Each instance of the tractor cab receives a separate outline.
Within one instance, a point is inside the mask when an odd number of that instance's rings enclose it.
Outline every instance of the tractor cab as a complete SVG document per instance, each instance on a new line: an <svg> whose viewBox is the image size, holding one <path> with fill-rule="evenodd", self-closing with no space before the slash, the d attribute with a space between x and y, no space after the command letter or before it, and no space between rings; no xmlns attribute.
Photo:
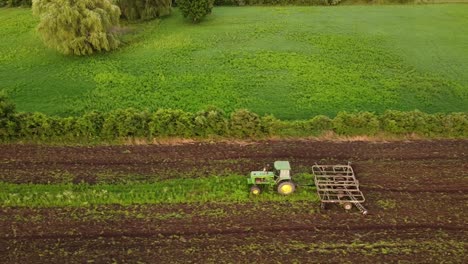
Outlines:
<svg viewBox="0 0 468 264"><path fill-rule="evenodd" d="M276 186L278 193L285 195L292 194L295 190L295 186L291 179L290 171L291 169L290 165L288 161L274 161L274 171L268 171L265 167L263 171L252 171L247 181L250 186L251 184L250 193L256 195L260 194L261 190L260 186Z"/></svg>
<svg viewBox="0 0 468 264"><path fill-rule="evenodd" d="M276 181L279 182L283 181L284 180L291 180L290 172L291 168L289 162L287 161L275 161L274 163L274 167L276 171L275 176L276 174Z"/></svg>

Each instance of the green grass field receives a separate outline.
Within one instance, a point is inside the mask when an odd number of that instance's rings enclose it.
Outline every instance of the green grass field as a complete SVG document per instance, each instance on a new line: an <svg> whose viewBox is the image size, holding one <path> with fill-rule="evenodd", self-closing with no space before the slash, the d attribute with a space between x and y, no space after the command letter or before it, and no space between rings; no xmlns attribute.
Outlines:
<svg viewBox="0 0 468 264"><path fill-rule="evenodd" d="M0 90L6 90L20 111L37 111L60 116L78 114L90 110L108 111L113 109L132 107L139 109L178 108L188 111L197 111L211 105L217 106L228 112L240 108L246 108L260 114L270 113L282 119L305 119L317 114L335 115L339 111L363 110L381 112L387 109L406 110L418 109L429 113L440 112L468 111L468 4L448 4L442 5L303 7L216 7L202 24L194 25L183 21L176 9L171 16L162 20L130 26L136 30L124 37L126 44L115 52L86 57L66 57L44 47L34 29L38 22L29 9L0 9Z"/></svg>

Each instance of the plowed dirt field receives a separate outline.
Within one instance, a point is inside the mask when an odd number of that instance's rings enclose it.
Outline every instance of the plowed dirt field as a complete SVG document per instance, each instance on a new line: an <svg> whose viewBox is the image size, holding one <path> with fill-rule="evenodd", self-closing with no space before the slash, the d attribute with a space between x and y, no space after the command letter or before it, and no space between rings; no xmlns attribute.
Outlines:
<svg viewBox="0 0 468 264"><path fill-rule="evenodd" d="M123 206L113 205L85 207L34 208L0 206L0 263L178 263L383 263L466 263L468 234L468 140L388 142L333 142L302 140L282 140L241 143L191 143L172 145L86 147L65 147L18 145L0 145L0 181L15 183L56 183L63 182L114 183L131 177L135 180L150 181L183 177L203 177L209 175L248 174L250 170L256 170L276 160L290 160L294 173L311 171L312 164L343 163L351 161L367 200L364 205L369 211L368 215L362 215L355 209L348 213L336 205L322 211L318 203L300 202L197 203Z"/></svg>

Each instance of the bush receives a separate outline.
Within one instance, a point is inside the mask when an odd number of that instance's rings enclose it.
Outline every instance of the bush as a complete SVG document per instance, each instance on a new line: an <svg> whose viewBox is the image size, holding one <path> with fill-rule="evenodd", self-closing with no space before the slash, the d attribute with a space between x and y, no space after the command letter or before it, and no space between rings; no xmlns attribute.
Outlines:
<svg viewBox="0 0 468 264"><path fill-rule="evenodd" d="M101 137L101 132L103 129L105 119L104 115L95 111L86 113L77 119L75 123L75 135L80 138L86 138L91 140L95 140Z"/></svg>
<svg viewBox="0 0 468 264"><path fill-rule="evenodd" d="M454 113L450 114L441 116L443 129L441 135L453 137L459 137L468 138L468 114L466 113Z"/></svg>
<svg viewBox="0 0 468 264"><path fill-rule="evenodd" d="M184 18L186 18L190 19L193 23L197 23L201 21L206 15L210 14L213 7L214 0L177 0L177 4Z"/></svg>
<svg viewBox="0 0 468 264"><path fill-rule="evenodd" d="M8 100L6 95L4 92L0 92L0 141L4 141L12 138L14 135L16 127L15 113L16 113L14 104Z"/></svg>
<svg viewBox="0 0 468 264"><path fill-rule="evenodd" d="M322 115L318 115L307 121L303 123L303 128L310 136L310 134L314 135L318 135L326 131L329 131L333 129L333 121L329 117Z"/></svg>
<svg viewBox="0 0 468 264"><path fill-rule="evenodd" d="M238 138L253 138L258 137L264 134L262 127L262 121L260 117L256 114L249 111L245 109L241 109L236 111L231 114L230 123L230 132L231 136Z"/></svg>
<svg viewBox="0 0 468 264"><path fill-rule="evenodd" d="M120 109L113 111L109 113L104 116L104 120L102 126L101 136L106 139L113 140L118 138L133 137L147 137L149 134L148 124L150 120L150 114L146 112L140 112L134 109L131 108L127 109ZM96 131L98 128L92 128Z"/></svg>
<svg viewBox="0 0 468 264"><path fill-rule="evenodd" d="M375 135L379 130L379 121L376 116L372 113L368 112L350 113L344 112L340 112L333 120L333 128L336 133L342 135Z"/></svg>
<svg viewBox="0 0 468 264"><path fill-rule="evenodd" d="M193 130L194 126L193 121L193 114L179 110L164 109L160 109L155 113L151 116L151 120L149 124L150 137L189 137L194 136Z"/></svg>
<svg viewBox="0 0 468 264"><path fill-rule="evenodd" d="M109 0L82 0L78 1L60 0L33 0L33 13L41 18L38 26L38 30L43 40L48 47L53 48L64 54L87 55L97 51L109 51L117 48L119 44L119 40L114 30L119 24L120 9Z"/></svg>
<svg viewBox="0 0 468 264"><path fill-rule="evenodd" d="M171 8L172 0L117 0L116 2L120 9L122 13L122 17L131 20L148 20L160 17L167 15L171 13Z"/></svg>
<svg viewBox="0 0 468 264"><path fill-rule="evenodd" d="M117 124L116 124L118 135L118 137L148 137L149 133L148 132L148 124L150 120L150 115L147 111L140 112L132 108L128 109L115 111Z"/></svg>
<svg viewBox="0 0 468 264"><path fill-rule="evenodd" d="M53 132L51 128L51 119L43 113L17 113L16 117L18 124L18 137L22 139L35 140L45 140L53 136Z"/></svg>
<svg viewBox="0 0 468 264"><path fill-rule="evenodd" d="M225 113L220 109L213 107L197 113L194 119L194 129L195 135L203 137L210 136L223 136L228 134L228 122L225 116Z"/></svg>
<svg viewBox="0 0 468 264"><path fill-rule="evenodd" d="M58 129L55 130L55 136L59 138L68 139L75 139L80 138L80 136L79 132L76 128L76 126L78 118L74 117L67 117L63 118L57 118L56 120Z"/></svg>
<svg viewBox="0 0 468 264"><path fill-rule="evenodd" d="M380 117L382 129L386 132L398 135L414 133L422 133L428 130L424 127L429 123L427 121L428 115L419 111L404 112L392 110L388 110Z"/></svg>
<svg viewBox="0 0 468 264"><path fill-rule="evenodd" d="M267 115L262 117L261 118L261 123L260 121L261 129L261 133L264 135L268 135L268 136L276 134L278 134L281 128L281 121L277 119L272 115Z"/></svg>

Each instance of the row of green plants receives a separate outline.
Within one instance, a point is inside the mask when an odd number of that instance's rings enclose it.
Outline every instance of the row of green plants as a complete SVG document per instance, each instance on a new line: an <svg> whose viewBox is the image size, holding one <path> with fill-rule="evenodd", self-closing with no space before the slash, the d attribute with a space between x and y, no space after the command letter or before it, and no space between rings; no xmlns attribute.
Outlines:
<svg viewBox="0 0 468 264"><path fill-rule="evenodd" d="M245 175L228 175L223 177L215 176L193 179L174 179L150 183L141 183L99 184L93 185L85 183L75 184L17 184L0 182L0 206L54 207L69 206L83 206L113 204L127 205L134 204L186 203L203 202L244 202L251 201ZM302 200L317 201L317 197L309 191L302 189L298 190L295 195L286 197L278 195L274 190L265 189L261 196L256 197L255 201L297 201Z"/></svg>
<svg viewBox="0 0 468 264"><path fill-rule="evenodd" d="M417 110L407 112L388 110L379 115L369 112L340 112L333 118L322 115L316 116L308 120L292 121L281 121L270 115L260 116L245 109L241 109L228 114L218 108L213 107L194 113L170 109L160 109L154 112L136 110L131 108L117 110L105 113L94 111L86 113L81 116L62 117L50 116L40 113L34 113L16 112L15 105L8 100L5 95L0 95L0 142L32 141L37 142L74 142L78 143L95 142L117 142L122 139L135 138L144 138L148 139L177 137L182 138L207 138L216 137L245 139L246 138L262 138L274 136L291 136L295 137L318 136L325 133L332 132L338 135L351 136L362 135L373 136L381 134L400 136L415 134L426 137L459 138L468 138L468 113L428 114Z"/></svg>

